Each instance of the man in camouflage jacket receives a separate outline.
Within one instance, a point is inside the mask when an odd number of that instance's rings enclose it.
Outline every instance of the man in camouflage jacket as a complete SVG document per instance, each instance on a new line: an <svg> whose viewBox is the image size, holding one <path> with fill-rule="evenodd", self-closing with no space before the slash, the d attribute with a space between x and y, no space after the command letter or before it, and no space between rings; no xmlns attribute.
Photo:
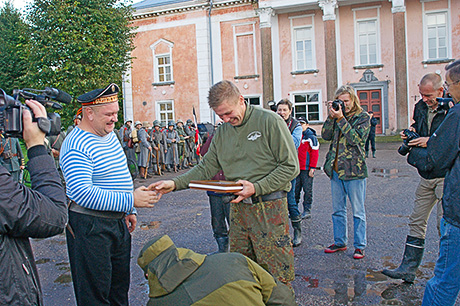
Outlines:
<svg viewBox="0 0 460 306"><path fill-rule="evenodd" d="M354 224L354 242L355 252L352 258L359 259L364 257L363 250L366 246L366 220L364 204L366 187L367 169L365 161L364 146L370 130L370 118L367 112L363 111L353 88L347 84L337 90L335 98L344 102L335 110L332 102L328 102L328 108L329 116L322 128L322 138L331 142L324 166L324 170L331 180L333 211L332 215L334 234L334 244L325 249L325 253L333 253L346 250L347 238L346 196L348 196L352 207Z"/></svg>

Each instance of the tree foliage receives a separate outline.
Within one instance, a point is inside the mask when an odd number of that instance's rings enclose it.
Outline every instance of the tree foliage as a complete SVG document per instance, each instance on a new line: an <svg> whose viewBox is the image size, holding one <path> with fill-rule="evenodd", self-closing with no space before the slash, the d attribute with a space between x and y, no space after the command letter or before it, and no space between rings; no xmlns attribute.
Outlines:
<svg viewBox="0 0 460 306"><path fill-rule="evenodd" d="M6 2L4 6L0 10L0 87L8 94L11 96L13 89L25 87L26 83L24 77L26 74L28 65L27 62L28 46L30 34L30 31L28 26L21 17L20 12L12 6L11 2Z"/></svg>
<svg viewBox="0 0 460 306"><path fill-rule="evenodd" d="M31 43L28 74L28 80L38 88L49 86L55 87L65 91L75 97L97 88L102 88L113 82L121 85L122 75L131 63L130 53L134 48L132 42L134 35L130 26L132 10L130 6L115 0L34 0L28 9L27 18L31 28ZM79 106L74 102L72 106L64 106L63 115L65 123L70 124L73 116Z"/></svg>

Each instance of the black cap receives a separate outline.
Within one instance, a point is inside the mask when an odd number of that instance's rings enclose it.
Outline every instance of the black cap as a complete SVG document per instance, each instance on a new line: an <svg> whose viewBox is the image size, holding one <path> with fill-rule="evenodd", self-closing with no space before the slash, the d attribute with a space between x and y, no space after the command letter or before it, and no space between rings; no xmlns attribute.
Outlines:
<svg viewBox="0 0 460 306"><path fill-rule="evenodd" d="M308 124L308 120L304 117L298 117L298 119L297 119L300 123L304 123Z"/></svg>
<svg viewBox="0 0 460 306"><path fill-rule="evenodd" d="M96 89L82 95L77 98L77 102L81 103L83 106L103 104L117 102L118 98L119 87L116 84L112 83L106 87L102 89Z"/></svg>

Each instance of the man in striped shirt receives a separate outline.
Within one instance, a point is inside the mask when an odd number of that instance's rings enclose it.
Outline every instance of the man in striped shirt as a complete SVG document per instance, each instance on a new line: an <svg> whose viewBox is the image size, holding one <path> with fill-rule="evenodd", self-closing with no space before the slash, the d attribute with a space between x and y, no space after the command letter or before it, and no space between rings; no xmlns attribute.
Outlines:
<svg viewBox="0 0 460 306"><path fill-rule="evenodd" d="M77 101L82 104L82 121L65 140L61 148L60 161L66 182L67 194L71 201L69 208L69 222L70 228L67 232L67 244L77 305L128 305L128 294L130 278L130 268L131 234L137 223L135 207L152 207L157 200L155 191L150 191L145 187L140 187L133 191L133 184L122 148L113 130L117 120L119 87L115 84L111 84L103 89L97 89L78 97Z"/></svg>

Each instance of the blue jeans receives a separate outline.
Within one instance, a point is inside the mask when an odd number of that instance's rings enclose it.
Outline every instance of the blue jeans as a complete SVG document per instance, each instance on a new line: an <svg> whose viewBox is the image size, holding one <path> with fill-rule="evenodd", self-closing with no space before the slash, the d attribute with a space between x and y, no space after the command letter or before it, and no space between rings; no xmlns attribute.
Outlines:
<svg viewBox="0 0 460 306"><path fill-rule="evenodd" d="M460 228L457 227L449 223L443 218L440 225L441 233L440 247L439 254L434 271L434 277L428 281L424 294L422 306L433 305L440 305L445 306L454 305L460 289Z"/></svg>
<svg viewBox="0 0 460 306"><path fill-rule="evenodd" d="M289 213L289 218L292 220L300 219L300 212L298 208L298 205L295 199L295 194L296 178L294 178L291 182L291 189L287 194L288 209Z"/></svg>
<svg viewBox="0 0 460 306"><path fill-rule="evenodd" d="M230 203L235 197L227 194L223 195L217 195L208 193L210 205L211 217L211 224L215 239L216 238L228 237L228 228L227 224L230 224L230 216L229 218L230 210Z"/></svg>
<svg viewBox="0 0 460 306"><path fill-rule="evenodd" d="M334 243L338 246L346 246L348 238L347 225L347 203L346 198L349 198L353 214L354 230L354 248L364 249L367 243L366 238L366 217L364 204L366 192L366 179L346 180L339 179L337 173L333 171L331 182L333 209L332 219L333 223L334 239Z"/></svg>
<svg viewBox="0 0 460 306"><path fill-rule="evenodd" d="M313 177L309 177L309 170L300 170L300 174L299 175L296 179L295 190L295 197L296 203L300 203L300 197L302 188L304 192L303 207L303 211L306 212L311 212L311 210L313 194L312 187L313 189Z"/></svg>

